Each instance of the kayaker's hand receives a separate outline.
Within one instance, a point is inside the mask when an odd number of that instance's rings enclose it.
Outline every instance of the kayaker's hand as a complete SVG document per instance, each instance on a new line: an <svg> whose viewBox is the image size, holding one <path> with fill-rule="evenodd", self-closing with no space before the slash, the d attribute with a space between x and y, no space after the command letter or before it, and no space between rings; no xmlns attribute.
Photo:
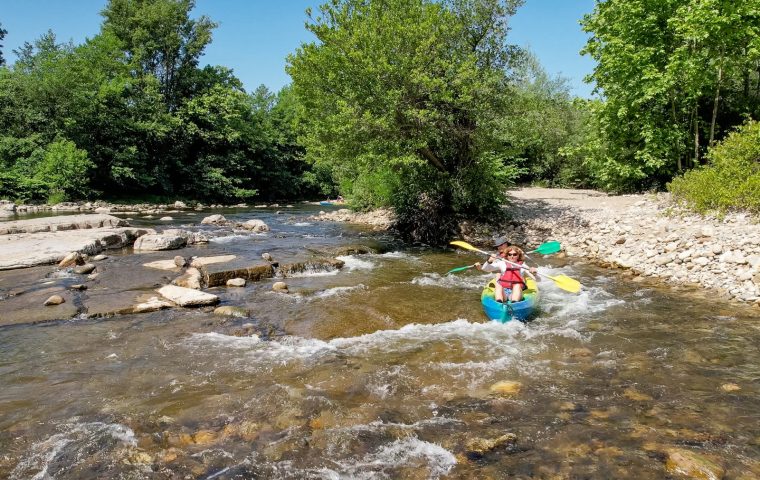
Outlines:
<svg viewBox="0 0 760 480"><path fill-rule="evenodd" d="M481 263L477 262L473 265L476 269L481 270L482 270L482 268Z"/></svg>
<svg viewBox="0 0 760 480"><path fill-rule="evenodd" d="M497 258L493 256L490 256L488 259L488 263L492 263L497 260Z"/></svg>

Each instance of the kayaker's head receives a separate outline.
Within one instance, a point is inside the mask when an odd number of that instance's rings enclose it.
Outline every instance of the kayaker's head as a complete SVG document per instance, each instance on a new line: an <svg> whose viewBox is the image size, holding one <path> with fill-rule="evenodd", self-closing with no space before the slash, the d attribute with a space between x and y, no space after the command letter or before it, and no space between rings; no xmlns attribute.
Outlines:
<svg viewBox="0 0 760 480"><path fill-rule="evenodd" d="M514 262L524 262L524 252L518 247L514 246L510 246L505 249L505 256L506 260Z"/></svg>
<svg viewBox="0 0 760 480"><path fill-rule="evenodd" d="M504 248L509 247L510 244L506 236L501 236L503 237L498 237L494 238L493 243L493 247L498 249L501 253L501 249Z"/></svg>

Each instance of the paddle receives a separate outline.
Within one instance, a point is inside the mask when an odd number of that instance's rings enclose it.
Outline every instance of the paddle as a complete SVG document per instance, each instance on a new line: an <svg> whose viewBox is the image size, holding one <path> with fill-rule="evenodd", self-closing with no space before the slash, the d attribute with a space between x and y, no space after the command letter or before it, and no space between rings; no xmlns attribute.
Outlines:
<svg viewBox="0 0 760 480"><path fill-rule="evenodd" d="M527 253L539 253L543 255L547 255L559 252L561 248L560 242L554 241L550 241L542 244L539 247ZM474 267L474 265L468 265L470 266L458 267L453 269L447 272L446 275L458 272L467 270Z"/></svg>
<svg viewBox="0 0 760 480"><path fill-rule="evenodd" d="M547 255L556 253L560 251L561 247L560 242L554 241L550 241L542 244L535 249L526 253L538 253L543 255Z"/></svg>
<svg viewBox="0 0 760 480"><path fill-rule="evenodd" d="M581 288L581 284L576 280L565 275L561 275L553 276L541 273L541 275L550 279L560 288L571 293L578 293ZM489 256L496 256L488 252L478 249L466 242L460 241L452 241L451 244ZM514 263L504 259L499 259L511 265L523 269L528 270L527 266ZM529 271L528 274L532 276Z"/></svg>
<svg viewBox="0 0 760 480"><path fill-rule="evenodd" d="M470 265L466 266L454 268L447 272L446 275L470 269L476 267L473 265Z"/></svg>

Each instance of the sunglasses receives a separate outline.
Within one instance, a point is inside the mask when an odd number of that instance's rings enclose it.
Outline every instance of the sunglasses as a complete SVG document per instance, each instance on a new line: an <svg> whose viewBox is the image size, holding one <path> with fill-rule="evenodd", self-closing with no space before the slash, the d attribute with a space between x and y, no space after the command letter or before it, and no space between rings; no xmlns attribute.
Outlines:
<svg viewBox="0 0 760 480"><path fill-rule="evenodd" d="M507 256L519 256L519 254L515 252L511 252L507 253Z"/></svg>

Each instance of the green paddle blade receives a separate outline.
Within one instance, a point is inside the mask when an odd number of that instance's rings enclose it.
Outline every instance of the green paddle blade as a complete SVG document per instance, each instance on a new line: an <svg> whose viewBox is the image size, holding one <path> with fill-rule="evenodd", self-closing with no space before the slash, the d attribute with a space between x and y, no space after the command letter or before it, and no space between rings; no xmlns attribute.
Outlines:
<svg viewBox="0 0 760 480"><path fill-rule="evenodd" d="M544 255L553 254L559 252L561 248L560 242L555 241L552 241L541 244L539 247L529 253L538 253Z"/></svg>
<svg viewBox="0 0 760 480"><path fill-rule="evenodd" d="M470 266L459 267L452 269L446 273L447 275L453 273L462 271L467 270L474 267L473 265L468 265Z"/></svg>

